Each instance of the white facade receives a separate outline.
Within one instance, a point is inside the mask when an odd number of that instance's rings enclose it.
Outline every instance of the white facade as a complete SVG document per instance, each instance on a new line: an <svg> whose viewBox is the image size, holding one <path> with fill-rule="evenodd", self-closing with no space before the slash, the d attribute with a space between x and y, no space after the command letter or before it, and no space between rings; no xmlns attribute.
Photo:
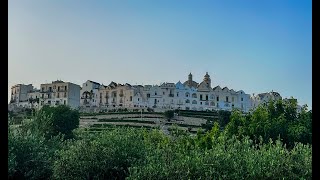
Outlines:
<svg viewBox="0 0 320 180"><path fill-rule="evenodd" d="M11 101L9 102L13 103L17 103L18 104L22 102L27 102L28 100L28 93L31 92L32 92L33 88L32 84L26 85L22 84L18 84L11 87Z"/></svg>
<svg viewBox="0 0 320 180"><path fill-rule="evenodd" d="M69 82L57 81L53 81L52 83L46 84L41 84L40 87L40 108L44 106L45 105L53 106L62 105L67 105L74 109L78 108L80 105L80 86Z"/></svg>
<svg viewBox="0 0 320 180"><path fill-rule="evenodd" d="M61 104L69 105L73 108L83 107L84 108L90 108L94 107L100 109L128 108L129 109L151 108L165 110L176 109L202 111L209 110L230 110L236 108L246 112L262 103L267 102L271 99L275 100L283 98L276 92L262 93L251 97L242 90L236 91L227 87L222 88L218 85L213 88L211 86L211 78L207 72L204 76L203 81L199 83L194 81L191 72L184 83L179 82L175 83L163 83L159 85L139 85L121 84L113 82L106 86L96 82L88 80L80 86L69 82L57 81L47 84L41 84L40 90L33 89L32 84L26 85L20 84L16 85L11 88L11 100L10 105L25 107L41 108L44 105L50 105L55 106Z"/></svg>
<svg viewBox="0 0 320 180"><path fill-rule="evenodd" d="M11 87L11 97L10 104L11 106L24 107L29 107L29 102L28 93L31 93L33 91L33 87L32 84L25 85L23 84L18 84Z"/></svg>
<svg viewBox="0 0 320 180"><path fill-rule="evenodd" d="M83 99L85 91L90 95L89 91L93 93L93 98L95 103L91 102L90 106L96 106L100 108L110 109L115 108L146 108L146 107L158 109L171 109L194 110L198 111L209 110L231 110L234 108L238 108L246 112L251 108L251 104L250 95L241 90L239 91L230 90L226 87L222 88L218 86L211 88L211 79L207 72L202 82L198 83L192 80L192 74L190 73L186 82L182 83L180 81L176 83L163 83L160 85L144 85L146 86L138 85L132 86L129 84L120 84L112 82L107 86L87 80L83 85L81 90ZM81 100L81 106L86 106L85 101Z"/></svg>
<svg viewBox="0 0 320 180"><path fill-rule="evenodd" d="M81 94L80 101L80 106L89 107L96 107L99 105L98 102L99 99L98 96L99 93L98 93L100 86L100 84L96 82L88 80L84 83L83 82L80 92L80 96Z"/></svg>
<svg viewBox="0 0 320 180"><path fill-rule="evenodd" d="M268 102L271 100L281 100L282 98L278 92L276 92L270 91L272 92L262 93L255 95L254 94L250 97L251 105L250 105L252 109L253 109L259 106L260 104Z"/></svg>

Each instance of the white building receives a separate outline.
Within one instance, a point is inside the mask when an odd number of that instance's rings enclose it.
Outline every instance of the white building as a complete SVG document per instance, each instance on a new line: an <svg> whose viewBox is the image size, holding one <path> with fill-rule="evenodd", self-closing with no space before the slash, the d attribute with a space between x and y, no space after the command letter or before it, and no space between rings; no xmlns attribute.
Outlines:
<svg viewBox="0 0 320 180"><path fill-rule="evenodd" d="M33 90L33 88L32 84L25 85L23 84L18 84L11 87L11 101L9 102L13 103L17 102L16 103L28 101L28 97L27 94Z"/></svg>
<svg viewBox="0 0 320 180"><path fill-rule="evenodd" d="M27 107L30 108L34 108L38 109L40 106L39 107L40 101L40 90L38 89L33 89L32 91L28 93L28 103Z"/></svg>
<svg viewBox="0 0 320 180"><path fill-rule="evenodd" d="M40 87L40 107L43 107L44 105L48 105L52 106L61 105L61 104L70 106L70 107L75 109L79 107L80 105L80 86L69 82L58 81L54 81L51 83L45 84L41 84Z"/></svg>
<svg viewBox="0 0 320 180"><path fill-rule="evenodd" d="M250 97L251 105L251 106L253 109L259 106L260 104L269 102L271 100L282 100L282 98L278 92L274 92L272 91L270 92L262 93L255 95L254 94Z"/></svg>
<svg viewBox="0 0 320 180"><path fill-rule="evenodd" d="M81 97L80 100L80 106L89 107L95 107L99 106L98 100L99 101L98 95L99 89L101 85L99 83L89 80L87 80L84 84L83 82L80 92Z"/></svg>
<svg viewBox="0 0 320 180"><path fill-rule="evenodd" d="M32 84L24 85L26 84L18 84L11 87L11 97L10 104L11 106L24 107L28 107L29 100L28 97L28 93L32 92L33 91L33 87Z"/></svg>
<svg viewBox="0 0 320 180"><path fill-rule="evenodd" d="M203 81L199 83L194 81L191 72L184 84L179 81L175 83L164 82L159 85L139 85L121 84L113 82L106 86L96 82L88 80L80 86L69 82L57 81L47 84L41 84L40 90L35 90L31 84L27 85L19 84L11 87L11 98L10 105L22 107L27 107L40 108L44 105L50 105L55 106L61 104L69 105L73 108L78 108L79 106L83 108L109 109L126 108L130 109L153 108L157 110L164 110L175 109L200 111L211 110L230 110L237 108L246 112L262 103L267 102L271 99L275 100L283 98L276 92L262 93L251 97L242 90L236 91L227 87L222 88L218 85L212 88L212 82L209 74L207 73L203 76Z"/></svg>
<svg viewBox="0 0 320 180"><path fill-rule="evenodd" d="M87 102L91 102L89 106L93 105L103 109L124 108L146 108L146 107L165 110L170 109L195 110L197 111L210 110L231 110L235 107L247 112L251 106L250 95L241 90L239 91L230 90L226 87L222 88L218 86L211 88L211 79L208 73L205 74L202 82L198 83L193 81L191 72L188 76L188 80L182 84L180 81L176 83L163 83L159 85L144 85L146 86L138 85L132 86L129 84L121 84L112 82L107 86L88 80L83 86L81 92L83 93L81 98L88 99L92 93L93 95L90 101L81 101L81 106L85 106ZM97 93L97 87L99 88ZM94 102L98 102L95 105Z"/></svg>

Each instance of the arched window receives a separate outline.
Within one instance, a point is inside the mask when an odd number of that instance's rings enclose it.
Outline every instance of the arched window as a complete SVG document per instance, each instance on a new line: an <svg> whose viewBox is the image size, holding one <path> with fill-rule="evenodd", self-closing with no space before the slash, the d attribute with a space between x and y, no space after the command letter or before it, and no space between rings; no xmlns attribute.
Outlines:
<svg viewBox="0 0 320 180"><path fill-rule="evenodd" d="M212 100L210 104L211 106L215 106L215 104Z"/></svg>
<svg viewBox="0 0 320 180"><path fill-rule="evenodd" d="M186 97L189 97L190 95L189 91L188 93L187 91L185 94Z"/></svg>
<svg viewBox="0 0 320 180"><path fill-rule="evenodd" d="M207 101L206 100L205 105L209 105L209 102Z"/></svg>
<svg viewBox="0 0 320 180"><path fill-rule="evenodd" d="M192 96L192 98L197 98L197 94L195 93L193 93Z"/></svg>
<svg viewBox="0 0 320 180"><path fill-rule="evenodd" d="M198 101L194 100L193 99L192 104L197 104L197 102Z"/></svg>
<svg viewBox="0 0 320 180"><path fill-rule="evenodd" d="M187 98L186 103L190 103L190 99L189 101Z"/></svg>

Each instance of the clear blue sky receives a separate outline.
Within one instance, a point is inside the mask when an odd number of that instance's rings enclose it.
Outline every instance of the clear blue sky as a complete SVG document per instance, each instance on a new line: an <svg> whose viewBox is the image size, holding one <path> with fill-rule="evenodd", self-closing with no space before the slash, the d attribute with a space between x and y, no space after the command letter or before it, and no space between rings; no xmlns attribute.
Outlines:
<svg viewBox="0 0 320 180"><path fill-rule="evenodd" d="M195 82L200 82L207 71L211 77L213 87L218 86L244 90L248 94L265 92L273 90L277 91L284 97L294 96L300 103L312 107L312 21L311 0L130 0L97 0L93 1L83 0L10 0L8 8L8 56L8 77L8 90L13 85L19 83L31 83L38 87L41 83L50 82L57 79L73 82L80 85L88 79L106 84L112 81L121 83L140 84L158 84L162 82L169 82L186 81L188 73L193 72Z"/></svg>

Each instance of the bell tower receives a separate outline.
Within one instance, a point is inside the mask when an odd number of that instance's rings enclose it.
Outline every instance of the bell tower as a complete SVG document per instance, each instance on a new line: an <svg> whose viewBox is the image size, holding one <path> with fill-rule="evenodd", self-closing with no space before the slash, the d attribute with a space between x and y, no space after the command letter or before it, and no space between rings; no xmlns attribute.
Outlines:
<svg viewBox="0 0 320 180"><path fill-rule="evenodd" d="M211 87L211 80L209 74L208 76L208 72L206 72L206 76L205 74L203 81L209 86L207 87Z"/></svg>
<svg viewBox="0 0 320 180"><path fill-rule="evenodd" d="M191 83L192 83L192 75L190 71L190 74L188 76L188 82Z"/></svg>

